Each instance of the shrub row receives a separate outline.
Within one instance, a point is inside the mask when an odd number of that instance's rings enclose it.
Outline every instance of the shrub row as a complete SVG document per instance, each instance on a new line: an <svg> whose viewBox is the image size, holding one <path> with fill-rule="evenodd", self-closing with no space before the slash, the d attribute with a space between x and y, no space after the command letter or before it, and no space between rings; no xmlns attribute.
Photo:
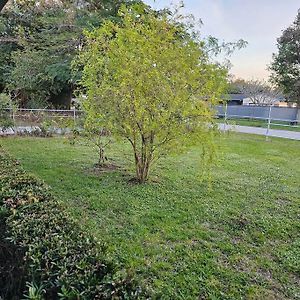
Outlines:
<svg viewBox="0 0 300 300"><path fill-rule="evenodd" d="M56 200L51 195L47 186L33 176L26 173L19 165L17 161L10 158L5 152L0 149L0 299L21 299L25 297L32 299L131 299L139 297L140 292L133 280L126 272L117 270L113 263L108 261L105 256L105 249L90 234L83 232Z"/></svg>

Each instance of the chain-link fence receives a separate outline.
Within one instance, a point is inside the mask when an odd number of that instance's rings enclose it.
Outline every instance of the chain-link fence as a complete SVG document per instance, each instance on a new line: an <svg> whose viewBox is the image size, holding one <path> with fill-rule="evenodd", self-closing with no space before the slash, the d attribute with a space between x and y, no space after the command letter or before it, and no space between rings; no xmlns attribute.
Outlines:
<svg viewBox="0 0 300 300"><path fill-rule="evenodd" d="M79 128L83 126L84 120L84 112L80 110L72 109L74 110L65 110L43 109L3 109L0 113L0 133L5 134L9 134L27 132L31 132L37 130L49 131L56 132L65 132L71 129L75 128Z"/></svg>
<svg viewBox="0 0 300 300"><path fill-rule="evenodd" d="M69 110L39 109L2 109L0 112L0 133L4 134L9 134L40 129L49 129L58 132L64 132L73 128L82 128L84 121L84 111L75 109ZM279 129L295 130L300 131L300 109L298 108L263 106L222 105L216 107L216 116L220 122L227 124L232 121L238 125L264 127L268 130L274 126Z"/></svg>
<svg viewBox="0 0 300 300"><path fill-rule="evenodd" d="M300 131L300 109L295 107L285 107L263 106L254 106L232 105L227 105L221 106L221 105L216 107L218 119L219 117L223 123L228 124L233 123L239 125L259 127L265 127L267 130L266 135L271 128L291 130L296 131Z"/></svg>

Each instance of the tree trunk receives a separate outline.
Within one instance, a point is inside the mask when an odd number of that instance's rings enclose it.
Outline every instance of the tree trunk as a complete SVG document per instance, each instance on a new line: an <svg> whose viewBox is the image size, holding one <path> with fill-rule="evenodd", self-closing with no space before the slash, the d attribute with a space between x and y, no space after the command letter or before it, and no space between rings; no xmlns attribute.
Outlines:
<svg viewBox="0 0 300 300"><path fill-rule="evenodd" d="M135 151L135 158L136 172L136 176L139 183L144 183L148 180L150 168L150 166L152 158L152 152L151 150L148 154L147 152L143 153L140 157Z"/></svg>
<svg viewBox="0 0 300 300"><path fill-rule="evenodd" d="M132 139L128 139L131 144L133 148L135 162L136 174L136 178L139 183L144 183L148 180L151 163L153 159L154 147L153 148L154 140L154 133L151 133L150 137L146 138L142 135L142 142L141 149L138 149L136 142L136 136Z"/></svg>
<svg viewBox="0 0 300 300"><path fill-rule="evenodd" d="M104 148L102 146L98 146L99 148L99 165L105 164L105 155Z"/></svg>

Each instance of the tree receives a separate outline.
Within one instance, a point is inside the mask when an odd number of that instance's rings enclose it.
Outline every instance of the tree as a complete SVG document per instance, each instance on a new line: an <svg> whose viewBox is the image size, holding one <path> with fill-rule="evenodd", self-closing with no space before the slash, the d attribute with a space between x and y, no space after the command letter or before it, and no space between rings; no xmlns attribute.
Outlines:
<svg viewBox="0 0 300 300"><path fill-rule="evenodd" d="M181 150L183 145L200 142L206 150L207 157L211 158L213 151L213 123L214 113L212 105L219 102L226 86L227 69L211 62L206 51L205 43L192 37L183 26L178 26L178 20L173 20L164 13L158 14L143 5L136 5L129 9L123 6L119 13L122 18L121 23L106 21L102 27L91 32L86 32L87 44L80 56L79 60L84 66L82 82L87 91L87 99L85 105L87 115L115 135L127 139L132 147L134 158L137 181L143 184L148 178L151 165L164 154Z"/></svg>
<svg viewBox="0 0 300 300"><path fill-rule="evenodd" d="M106 151L108 147L112 144L113 140L111 135L109 131L108 131L103 127L103 123L101 123L101 118L99 124L93 113L91 113L85 118L83 135L90 141L97 152L98 156L97 168L98 167L105 167L107 162L108 162L108 158L106 155Z"/></svg>
<svg viewBox="0 0 300 300"><path fill-rule="evenodd" d="M100 26L104 19L116 18L116 11L123 2L132 2L128 0L115 1L111 0L100 1L88 0L80 0L76 1L70 0L33 0L29 1L19 0L13 0L8 3L0 19L0 72L0 89L8 89L20 101L21 105L29 107L43 107L47 106L66 107L70 105L75 80L80 77L80 73L76 74L71 74L71 63L78 50L83 45L83 30Z"/></svg>
<svg viewBox="0 0 300 300"><path fill-rule="evenodd" d="M272 73L271 77L273 82L282 89L284 93L287 97L288 101L292 102L296 102L300 105L300 10L299 10L296 18L292 25L283 31L282 35L277 41L278 54L273 54L273 60L271 64L270 69Z"/></svg>
<svg viewBox="0 0 300 300"><path fill-rule="evenodd" d="M282 98L282 94L278 88L273 87L267 82L263 80L249 80L247 81L242 79L238 79L231 83L231 88L237 92L243 94L250 99L251 103L255 105L271 105L275 103Z"/></svg>

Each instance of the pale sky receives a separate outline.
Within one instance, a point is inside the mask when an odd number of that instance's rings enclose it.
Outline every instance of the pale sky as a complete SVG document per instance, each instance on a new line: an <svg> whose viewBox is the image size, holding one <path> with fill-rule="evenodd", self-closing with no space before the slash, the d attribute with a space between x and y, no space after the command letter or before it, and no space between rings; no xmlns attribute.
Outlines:
<svg viewBox="0 0 300 300"><path fill-rule="evenodd" d="M200 30L203 36L211 35L226 41L235 41L241 38L248 42L247 48L235 51L230 60L233 65L231 73L238 77L249 79L254 78L267 79L269 75L267 69L267 65L271 63L272 53L277 51L276 44L276 40L281 34L283 29L289 26L294 20L300 7L300 0L184 0L185 5L184 12L191 13L198 19L200 18L203 22L203 26ZM170 7L170 3L178 3L178 0L143 0L155 8Z"/></svg>

